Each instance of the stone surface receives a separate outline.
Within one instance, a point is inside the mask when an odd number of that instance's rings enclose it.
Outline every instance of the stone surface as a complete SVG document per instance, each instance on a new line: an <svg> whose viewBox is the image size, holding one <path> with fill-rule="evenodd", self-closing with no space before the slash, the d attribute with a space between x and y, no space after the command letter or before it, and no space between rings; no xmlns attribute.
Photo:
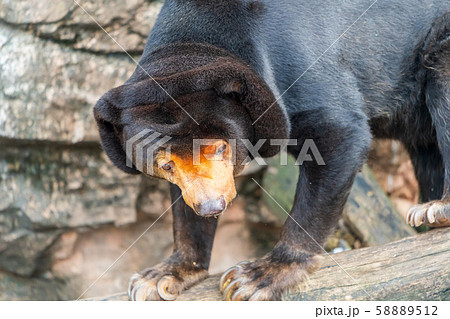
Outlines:
<svg viewBox="0 0 450 319"><path fill-rule="evenodd" d="M76 49L100 53L123 52L122 48L131 53L139 53L143 51L147 36L156 19L162 5L163 1L130 0L129 1L111 0L92 1L80 0L74 1L70 0L60 1L44 0L5 0L0 3L0 19L19 28L30 31L36 36L58 42ZM120 45L116 44L100 27L106 30Z"/></svg>
<svg viewBox="0 0 450 319"><path fill-rule="evenodd" d="M4 301L27 300L48 300L52 301L57 300L66 300L75 299L77 296L73 293L67 293L67 290L62 282L41 278L24 278L5 273L0 273L0 300Z"/></svg>
<svg viewBox="0 0 450 319"><path fill-rule="evenodd" d="M72 148L48 146L30 147L3 144L0 158L0 268L22 275L30 275L37 270L38 264L36 259L41 257L44 252L65 229L88 227L96 227L107 224L122 225L136 222L135 203L140 187L140 178L126 175L113 167L107 160L99 147Z"/></svg>
<svg viewBox="0 0 450 319"><path fill-rule="evenodd" d="M0 3L0 24L0 38L0 138L54 141L69 143L99 141L91 109L100 96L111 88L123 83L136 67L135 62L123 52L122 48L129 52L137 62L143 49L147 35L151 28L162 5L162 1L146 1L142 0L124 1L77 1L81 7L72 1L26 1L5 0ZM96 22L103 26L105 31L98 26Z"/></svg>
<svg viewBox="0 0 450 319"><path fill-rule="evenodd" d="M139 223L121 227L116 227L109 225L93 230L78 233L78 238L73 251L68 258L55 261L51 266L50 270L53 275L66 283L66 291L74 291L76 295L73 299L77 298L82 294L86 297L96 296L106 291L113 293L126 289L130 276L137 272L160 262L171 253L173 240L170 222L160 220L152 226L153 221L146 220Z"/></svg>
<svg viewBox="0 0 450 319"><path fill-rule="evenodd" d="M146 177L142 177L140 184L140 191L138 196L136 200L136 209L138 220L143 219L149 219L154 220L158 219L163 212L171 205L170 192L169 185L167 182L152 178ZM164 215L161 219L170 219L171 214L169 213Z"/></svg>
<svg viewBox="0 0 450 319"><path fill-rule="evenodd" d="M98 134L93 118L92 109L99 97L109 89L122 83L131 73L136 65L127 57L107 56L98 56L81 52L77 52L49 41L41 40L23 31L2 25L0 32L0 137L14 139L56 141L72 144L77 142L98 141Z"/></svg>
<svg viewBox="0 0 450 319"><path fill-rule="evenodd" d="M53 23L59 21L72 12L76 5L73 1L63 1L41 0L3 0L0 3L0 17L2 20L11 24L25 24L48 23Z"/></svg>

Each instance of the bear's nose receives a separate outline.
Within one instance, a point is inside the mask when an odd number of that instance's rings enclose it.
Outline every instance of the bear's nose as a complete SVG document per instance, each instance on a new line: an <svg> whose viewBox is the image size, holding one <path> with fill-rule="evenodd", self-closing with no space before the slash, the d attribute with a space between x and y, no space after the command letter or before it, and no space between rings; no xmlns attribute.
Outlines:
<svg viewBox="0 0 450 319"><path fill-rule="evenodd" d="M212 200L208 200L198 204L194 204L195 211L201 216L204 217L210 217L218 215L224 211L226 207L226 203L224 197L222 196L217 199Z"/></svg>

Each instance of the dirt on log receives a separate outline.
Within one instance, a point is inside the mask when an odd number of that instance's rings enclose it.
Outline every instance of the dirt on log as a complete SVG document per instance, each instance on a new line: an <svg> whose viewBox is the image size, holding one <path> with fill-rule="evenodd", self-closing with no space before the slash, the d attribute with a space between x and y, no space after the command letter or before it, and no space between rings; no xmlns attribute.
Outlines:
<svg viewBox="0 0 450 319"><path fill-rule="evenodd" d="M320 269L309 278L297 291L285 296L283 300L432 300L450 300L450 227L431 231L384 245L354 250L332 255L325 256ZM218 285L220 275L213 275L183 293L177 300L193 301L222 300ZM123 293L103 298L90 299L109 301L128 300L126 293Z"/></svg>

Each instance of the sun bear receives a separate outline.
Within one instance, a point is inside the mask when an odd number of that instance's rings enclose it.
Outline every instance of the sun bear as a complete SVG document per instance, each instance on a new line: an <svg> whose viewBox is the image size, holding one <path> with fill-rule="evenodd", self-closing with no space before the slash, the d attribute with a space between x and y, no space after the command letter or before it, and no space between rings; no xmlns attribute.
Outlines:
<svg viewBox="0 0 450 319"><path fill-rule="evenodd" d="M174 300L179 293L207 276L217 219L236 195L234 178L251 159L275 156L283 147L297 158L305 141L313 141L324 162L306 160L299 167L299 178L293 207L274 249L259 260L241 263L226 272L219 283L226 300L278 300L291 289L297 287L318 265L324 242L338 222L355 176L365 161L373 137L390 138L401 141L409 151L419 184L422 204L413 207L407 216L411 225L449 226L450 211L450 3L440 0L347 1L231 0L210 1L196 0L166 0L150 34L143 54L135 71L125 84L111 90L101 97L94 109L104 151L117 167L130 174L142 174L168 180L173 201L174 253L166 260L131 277L128 296L133 300ZM210 144L195 146L193 141L212 140Z"/></svg>

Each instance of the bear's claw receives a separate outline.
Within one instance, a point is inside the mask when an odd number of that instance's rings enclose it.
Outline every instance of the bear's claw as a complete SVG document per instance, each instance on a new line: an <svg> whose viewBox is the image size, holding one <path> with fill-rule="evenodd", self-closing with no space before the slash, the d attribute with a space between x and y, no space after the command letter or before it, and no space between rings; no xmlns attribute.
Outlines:
<svg viewBox="0 0 450 319"><path fill-rule="evenodd" d="M168 288L171 284L166 280L162 281L164 277L158 280L157 278L146 279L145 277L138 275L139 276L134 275L130 281L129 295L129 299L132 301L160 300L174 300L176 297L176 295L168 293Z"/></svg>
<svg viewBox="0 0 450 319"><path fill-rule="evenodd" d="M163 301L174 301L181 292L201 280L207 277L207 271L204 269L190 269L180 265L169 265L161 264L151 268L147 269L138 274L133 275L130 280L128 291L129 300L134 301L144 301L148 300ZM175 277L172 273L176 273L180 276Z"/></svg>
<svg viewBox="0 0 450 319"><path fill-rule="evenodd" d="M221 277L219 286L222 293L224 293L225 290L231 282L233 277L234 277L238 274L235 273L242 271L242 266L250 262L247 261L243 261L245 262L241 262L235 266L228 269Z"/></svg>
<svg viewBox="0 0 450 319"><path fill-rule="evenodd" d="M272 262L270 257L266 257L259 260L248 262L243 262L227 270L222 276L220 282L220 291L222 292L224 300L233 301L237 301L246 300L250 301L259 300L280 300L282 295L298 284L307 277L307 273L312 269L312 265L316 263L315 258L307 262L292 263Z"/></svg>
<svg viewBox="0 0 450 319"><path fill-rule="evenodd" d="M442 201L434 201L429 203L421 204L413 206L408 212L406 218L407 223L414 227L417 227L423 224L433 227L443 227L450 226L450 203Z"/></svg>
<svg viewBox="0 0 450 319"><path fill-rule="evenodd" d="M174 277L170 275L166 275L159 280L157 284L157 291L160 297L164 300L168 301L172 301L176 299L178 294L174 294L169 292L170 285L175 281L175 277Z"/></svg>

